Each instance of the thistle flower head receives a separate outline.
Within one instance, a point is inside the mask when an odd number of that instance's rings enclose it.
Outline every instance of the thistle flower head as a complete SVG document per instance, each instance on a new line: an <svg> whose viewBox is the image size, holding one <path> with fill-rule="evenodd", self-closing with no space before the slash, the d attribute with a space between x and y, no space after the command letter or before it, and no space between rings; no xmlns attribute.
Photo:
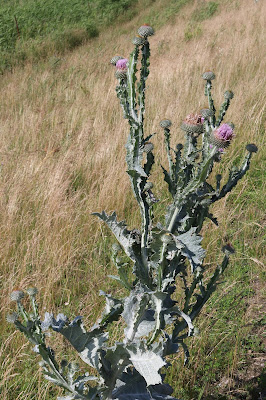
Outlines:
<svg viewBox="0 0 266 400"><path fill-rule="evenodd" d="M171 127L172 123L171 120L167 119L163 120L160 121L160 126L163 128L167 128Z"/></svg>
<svg viewBox="0 0 266 400"><path fill-rule="evenodd" d="M221 153L221 150L229 146L231 141L234 136L233 129L232 125L226 123L221 125L220 126L220 127L214 130L211 134L209 140L210 138L210 143L218 148Z"/></svg>
<svg viewBox="0 0 266 400"><path fill-rule="evenodd" d="M149 153L154 149L154 147L153 143L149 142L147 142L144 144L143 151L148 154Z"/></svg>
<svg viewBox="0 0 266 400"><path fill-rule="evenodd" d="M146 24L143 24L138 30L138 34L142 37L147 38L147 37L152 35L154 34L154 30L153 29L150 25Z"/></svg>
<svg viewBox="0 0 266 400"><path fill-rule="evenodd" d="M139 35L137 35L132 39L132 43L137 46L140 46L146 43L146 38Z"/></svg>
<svg viewBox="0 0 266 400"><path fill-rule="evenodd" d="M211 71L207 71L203 73L202 76L203 79L206 80L210 81L215 79L215 74Z"/></svg>
<svg viewBox="0 0 266 400"><path fill-rule="evenodd" d="M27 288L26 291L29 296L34 296L38 293L38 289L35 287L29 287L31 288Z"/></svg>
<svg viewBox="0 0 266 400"><path fill-rule="evenodd" d="M205 119L209 118L209 117L213 116L214 112L213 114L213 111L207 108L203 108L205 109L200 110L200 115Z"/></svg>
<svg viewBox="0 0 266 400"><path fill-rule="evenodd" d="M127 67L128 59L124 58L120 59L116 62L116 67L119 71L120 70L123 69L121 70L127 69Z"/></svg>
<svg viewBox="0 0 266 400"><path fill-rule="evenodd" d="M213 132L214 136L219 140L224 141L229 141L233 138L234 134L233 133L233 129L229 124L225 123L223 124Z"/></svg>
<svg viewBox="0 0 266 400"><path fill-rule="evenodd" d="M24 297L24 292L19 290L15 290L17 291L13 291L10 296L11 300L11 301L15 301L20 302Z"/></svg>
<svg viewBox="0 0 266 400"><path fill-rule="evenodd" d="M249 144L246 146L246 150L250 152L251 153L256 153L258 150L257 146L254 144Z"/></svg>
<svg viewBox="0 0 266 400"><path fill-rule="evenodd" d="M18 320L18 314L16 312L12 312L14 313L8 314L6 316L6 321L10 323L14 323L13 324Z"/></svg>
<svg viewBox="0 0 266 400"><path fill-rule="evenodd" d="M194 113L196 114L190 114L186 117L181 126L181 129L188 133L195 133L199 134L203 132L203 122L204 120L201 114Z"/></svg>
<svg viewBox="0 0 266 400"><path fill-rule="evenodd" d="M233 99L234 95L235 94L231 91L226 91L224 94L225 99Z"/></svg>
<svg viewBox="0 0 266 400"><path fill-rule="evenodd" d="M127 77L127 67L128 59L124 58L123 59L119 59L116 64L116 68L115 77L118 79L126 79Z"/></svg>

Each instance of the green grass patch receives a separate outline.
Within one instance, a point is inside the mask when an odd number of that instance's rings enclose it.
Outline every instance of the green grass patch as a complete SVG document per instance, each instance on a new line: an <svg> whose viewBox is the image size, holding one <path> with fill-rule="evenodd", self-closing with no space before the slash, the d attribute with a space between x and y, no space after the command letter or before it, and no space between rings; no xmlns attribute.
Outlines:
<svg viewBox="0 0 266 400"><path fill-rule="evenodd" d="M217 12L219 5L218 3L214 1L212 1L205 3L205 2L200 5L192 14L192 20L195 21L200 22L210 18Z"/></svg>
<svg viewBox="0 0 266 400"><path fill-rule="evenodd" d="M127 12L129 13L129 18L132 17L132 9L135 3L133 0L96 0L92 1L78 0L48 0L44 2L41 0L10 0L0 6L0 69L10 68L17 62L22 62L29 58L35 60L43 58L52 53L60 54L67 50L70 50L80 45L90 39L98 36L100 31L105 27L111 24L118 18L126 18Z"/></svg>

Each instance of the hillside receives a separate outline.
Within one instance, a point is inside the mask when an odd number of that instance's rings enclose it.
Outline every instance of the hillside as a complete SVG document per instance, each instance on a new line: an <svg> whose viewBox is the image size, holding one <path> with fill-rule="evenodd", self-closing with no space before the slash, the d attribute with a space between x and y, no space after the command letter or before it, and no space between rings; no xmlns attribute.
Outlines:
<svg viewBox="0 0 266 400"><path fill-rule="evenodd" d="M144 22L150 23L157 32L151 39L151 70L147 91L146 133L159 132L159 121L166 117L173 121L173 142L182 141L181 122L187 114L205 107L204 84L200 74L206 70L213 70L216 75L213 92L216 103L221 104L225 90L231 89L235 94L226 119L236 124L236 139L226 153L219 168L225 172L231 167L233 157L240 161L247 143L255 143L259 148L248 173L237 188L212 210L221 223L218 228L210 223L203 227L210 271L221 258L219 250L229 240L237 250L221 285L204 311L204 318L199 318L200 335L193 340L190 368L183 368L181 357L177 357L167 379L175 388L175 396L184 399L258 399L265 381L262 325L264 268L263 263L263 230L265 223L263 180L265 153L265 63L264 59L266 2L253 0L195 1L140 0L130 20L114 23L102 30L99 36L70 52L60 53L55 51L39 62L28 60L23 67L18 66L0 76L1 99L0 106L0 157L1 161L0 200L1 326L1 398L7 400L28 399L51 400L60 392L43 379L34 354L22 336L5 322L5 314L13 308L8 295L15 289L36 286L40 291L40 311L63 312L69 316L84 315L86 325L90 327L101 312L102 298L97 295L100 289L118 294L120 290L113 281L105 277L113 272L110 256L111 234L90 214L94 211L116 211L120 219L126 219L131 227L138 226L139 218L125 169L124 148L128 129L116 97L114 70L109 61L113 55L120 54L126 57L133 48L129 44L137 29ZM162 200L157 207L158 213L167 203L160 166L165 163L162 134L157 134L154 141L157 163L152 177L156 196ZM65 354L71 354L65 343L58 341L57 346ZM119 324L113 330L119 335Z"/></svg>

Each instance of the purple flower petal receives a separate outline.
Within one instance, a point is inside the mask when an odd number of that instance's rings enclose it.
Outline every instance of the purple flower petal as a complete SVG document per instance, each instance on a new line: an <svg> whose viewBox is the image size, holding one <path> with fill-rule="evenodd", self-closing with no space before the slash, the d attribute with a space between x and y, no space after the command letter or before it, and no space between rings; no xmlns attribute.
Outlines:
<svg viewBox="0 0 266 400"><path fill-rule="evenodd" d="M117 69L126 69L127 67L128 59L124 58L126 59L121 59L117 61L116 66Z"/></svg>

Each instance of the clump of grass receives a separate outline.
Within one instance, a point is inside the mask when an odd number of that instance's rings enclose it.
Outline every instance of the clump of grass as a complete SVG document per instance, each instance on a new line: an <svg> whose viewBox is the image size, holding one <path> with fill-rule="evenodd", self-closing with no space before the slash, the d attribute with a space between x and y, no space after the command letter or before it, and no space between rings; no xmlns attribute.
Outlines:
<svg viewBox="0 0 266 400"><path fill-rule="evenodd" d="M219 7L219 5L217 2L213 1L209 1L207 2L203 2L200 6L196 8L192 14L192 20L197 21L195 22L200 22L210 18L214 15L215 15Z"/></svg>

